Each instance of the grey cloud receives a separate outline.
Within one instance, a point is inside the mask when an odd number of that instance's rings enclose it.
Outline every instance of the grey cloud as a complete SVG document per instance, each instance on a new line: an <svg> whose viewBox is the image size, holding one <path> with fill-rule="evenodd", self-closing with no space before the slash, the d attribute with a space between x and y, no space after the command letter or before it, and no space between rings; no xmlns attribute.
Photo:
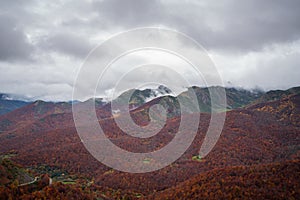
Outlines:
<svg viewBox="0 0 300 200"><path fill-rule="evenodd" d="M215 53L213 58L225 82L229 82L231 86L238 86L251 89L257 87L265 89L263 90L278 89L287 89L293 86L299 86L300 82L299 81L300 72L299 67L300 45L300 41L293 44L278 45L260 52L249 53L244 55L226 54L221 54Z"/></svg>
<svg viewBox="0 0 300 200"><path fill-rule="evenodd" d="M288 0L284 1L276 0L229 0L219 1L191 0L187 1L173 0L119 0L83 1L79 0L69 1L61 0L57 1L15 0L1 0L0 5L0 65L1 69L0 78L0 90L15 93L26 93L43 98L67 99L75 76L74 68L79 67L87 53L95 46L116 33L132 28L148 26L160 26L174 29L184 33L194 38L210 52L217 52L222 54L222 60L218 63L224 70L226 81L230 81L236 85L251 87L256 83L263 88L291 87L299 84L299 53L294 57L278 60L279 54L273 51L268 51L265 55L264 50L275 44L280 50L286 45L292 45L294 41L300 40L300 0ZM101 86L102 92L115 86L113 80L123 75L124 69L118 69L108 77L106 82ZM266 61L260 61L262 56L273 55ZM257 53L249 59L243 59L253 52ZM23 60L32 61L29 65L23 65ZM165 74L161 73L161 78L172 78ZM299 52L300 44L292 51ZM114 48L121 48L118 43ZM233 60L239 60L239 62L230 62ZM108 54L109 50L101 53ZM248 67L255 63L255 67ZM30 60L34 56L34 61ZM130 86L130 81L126 85Z"/></svg>
<svg viewBox="0 0 300 200"><path fill-rule="evenodd" d="M298 19L300 18L300 12L298 12L300 5L300 1L289 0L284 2L282 1L269 1L271 0L261 1L256 0L254 1L226 1L230 3L214 8L212 11L216 17L216 20L223 29L219 30L210 30L210 34L205 34L206 36L201 38L203 41L213 48L218 48L227 49L232 48L246 50L258 50L268 45L279 43L290 42L300 38L300 23ZM193 33L194 37L197 33ZM211 14L207 13L208 17Z"/></svg>
<svg viewBox="0 0 300 200"><path fill-rule="evenodd" d="M25 65L14 63L6 63L0 62L0 92L19 94L30 97L34 97L34 99L55 100L70 100L72 96L72 87L74 79L76 72L75 70L70 70L71 65L68 65L68 67L62 66L51 66L53 65L44 66L40 63L38 63L40 66L29 64L31 65Z"/></svg>
<svg viewBox="0 0 300 200"><path fill-rule="evenodd" d="M83 36L81 37L77 35L70 33L57 33L59 34L52 35L47 37L40 42L41 47L51 50L81 58L85 57L93 47L90 43L88 39L87 39Z"/></svg>
<svg viewBox="0 0 300 200"><path fill-rule="evenodd" d="M1 0L0 5L0 13L14 16L19 17L18 20L21 21L22 21L28 17L27 15L29 14L26 9L31 7L33 4L35 0L25 0L27 1L21 0L13 0L15 1L7 0Z"/></svg>
<svg viewBox="0 0 300 200"><path fill-rule="evenodd" d="M256 0L247 1L227 0L222 2L218 1L165 1L149 1L131 0L127 1L119 0L105 0L100 2L96 2L94 8L98 11L99 16L109 21L112 26L119 26L127 28L132 28L137 26L162 25L182 31L196 39L202 44L209 49L223 49L249 51L258 50L269 44L281 42L289 42L300 38L300 14L299 10L300 6L300 2L296 0L281 1L277 0L273 1L269 0L264 1Z"/></svg>
<svg viewBox="0 0 300 200"><path fill-rule="evenodd" d="M128 0L124 1L116 0L106 0L102 1L97 1L93 2L93 8L99 13L100 17L104 17L106 19L110 20L113 25L120 26L130 26L132 27L153 24L157 23L161 21L160 19L164 16L164 12L163 7L159 0L150 1L146 0Z"/></svg>
<svg viewBox="0 0 300 200"><path fill-rule="evenodd" d="M34 47L28 40L24 32L18 25L16 19L4 15L0 15L0 28L1 26L0 33L0 60L4 61L23 60L27 60L31 58L31 55L34 49Z"/></svg>

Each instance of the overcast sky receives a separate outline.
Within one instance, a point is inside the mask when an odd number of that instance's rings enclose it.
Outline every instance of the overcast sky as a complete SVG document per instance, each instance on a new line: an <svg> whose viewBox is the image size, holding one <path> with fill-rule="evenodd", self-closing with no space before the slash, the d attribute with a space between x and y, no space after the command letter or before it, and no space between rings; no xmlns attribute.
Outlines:
<svg viewBox="0 0 300 200"><path fill-rule="evenodd" d="M286 89L300 84L300 1L296 0L240 0L160 0L104 0L100 1L92 0L53 0L49 1L27 0L0 0L0 92L20 94L37 99L52 100L71 100L74 80L79 69L88 53L99 44L117 33L133 28L150 26L155 27L162 27L180 31L193 38L207 50L220 73L226 85L235 87L271 89ZM103 95L112 89L109 83L103 90ZM165 76L165 73L154 73L156 77ZM121 69L114 74L120 76Z"/></svg>

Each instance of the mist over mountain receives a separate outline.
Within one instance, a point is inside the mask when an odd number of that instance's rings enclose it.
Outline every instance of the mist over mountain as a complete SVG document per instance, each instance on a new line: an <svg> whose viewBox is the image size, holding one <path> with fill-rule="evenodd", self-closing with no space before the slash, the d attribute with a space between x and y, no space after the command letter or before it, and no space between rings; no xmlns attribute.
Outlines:
<svg viewBox="0 0 300 200"><path fill-rule="evenodd" d="M18 99L18 98L15 99L15 96L7 94L0 94L0 115L10 112L16 109L26 105L30 103L31 102L19 100L15 100Z"/></svg>
<svg viewBox="0 0 300 200"><path fill-rule="evenodd" d="M135 109L147 103L159 98L161 102L165 101L165 103L169 102L171 98L173 103L176 101L175 98L181 98L187 105L191 105L190 109L183 111L184 112L189 113L193 111L192 100L188 93L192 91L196 94L199 108L201 112L211 112L211 103L210 90L217 87L199 87L195 86L187 88L187 90L181 93L177 96L173 95L170 89L160 84L156 89L147 89L141 90L137 89L133 89L126 91L119 96L115 99L113 101L114 104L120 107L121 111L125 107L129 106L129 109ZM287 96L293 94L300 94L300 87L295 87L287 90L273 90L265 92L261 90L248 90L240 88L224 88L226 93L226 99L227 103L226 110L231 110L244 107L253 104L276 100ZM0 94L0 114L4 114L12 111L30 103L34 101L16 100L17 99L23 98L17 95L4 94ZM95 98L96 106L101 106L105 105L109 102L103 98ZM82 102L76 100L64 102L70 104L76 104ZM219 112L226 111L224 110L216 110ZM180 109L178 104L176 109ZM93 99L89 99L88 101L93 101ZM56 103L61 103L59 102L53 102Z"/></svg>

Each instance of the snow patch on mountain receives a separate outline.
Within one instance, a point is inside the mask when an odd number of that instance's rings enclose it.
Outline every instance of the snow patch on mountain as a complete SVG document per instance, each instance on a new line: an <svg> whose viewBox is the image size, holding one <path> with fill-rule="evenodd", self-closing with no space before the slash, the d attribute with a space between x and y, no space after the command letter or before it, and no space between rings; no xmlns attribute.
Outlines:
<svg viewBox="0 0 300 200"><path fill-rule="evenodd" d="M168 88L162 85L161 85L156 89L151 89L150 96L145 98L144 102L146 103L151 101L156 98L168 95L171 95L172 97L172 91Z"/></svg>

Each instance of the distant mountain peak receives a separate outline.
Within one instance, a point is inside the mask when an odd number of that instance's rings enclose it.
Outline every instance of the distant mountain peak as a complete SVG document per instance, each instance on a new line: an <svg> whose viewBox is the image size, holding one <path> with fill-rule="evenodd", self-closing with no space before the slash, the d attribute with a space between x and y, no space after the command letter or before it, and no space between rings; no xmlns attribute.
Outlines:
<svg viewBox="0 0 300 200"><path fill-rule="evenodd" d="M15 100L12 95L3 93L1 93L0 96L0 100Z"/></svg>
<svg viewBox="0 0 300 200"><path fill-rule="evenodd" d="M160 85L157 90L161 92L161 93L170 94L172 91L167 87L163 85Z"/></svg>
<svg viewBox="0 0 300 200"><path fill-rule="evenodd" d="M142 89L144 90L137 89L133 89L126 91L114 100L113 101L118 104L126 104L128 103L127 100L129 99L129 104L131 109L138 107L157 98L164 96L170 95L172 92L169 88L163 85L159 85L156 89Z"/></svg>
<svg viewBox="0 0 300 200"><path fill-rule="evenodd" d="M45 101L41 100L35 100L37 101L33 102L33 105L36 106L42 105L46 103Z"/></svg>
<svg viewBox="0 0 300 200"><path fill-rule="evenodd" d="M0 93L0 115L5 114L23 106L28 104L29 102L24 101L20 100L16 100L13 95L2 93Z"/></svg>

